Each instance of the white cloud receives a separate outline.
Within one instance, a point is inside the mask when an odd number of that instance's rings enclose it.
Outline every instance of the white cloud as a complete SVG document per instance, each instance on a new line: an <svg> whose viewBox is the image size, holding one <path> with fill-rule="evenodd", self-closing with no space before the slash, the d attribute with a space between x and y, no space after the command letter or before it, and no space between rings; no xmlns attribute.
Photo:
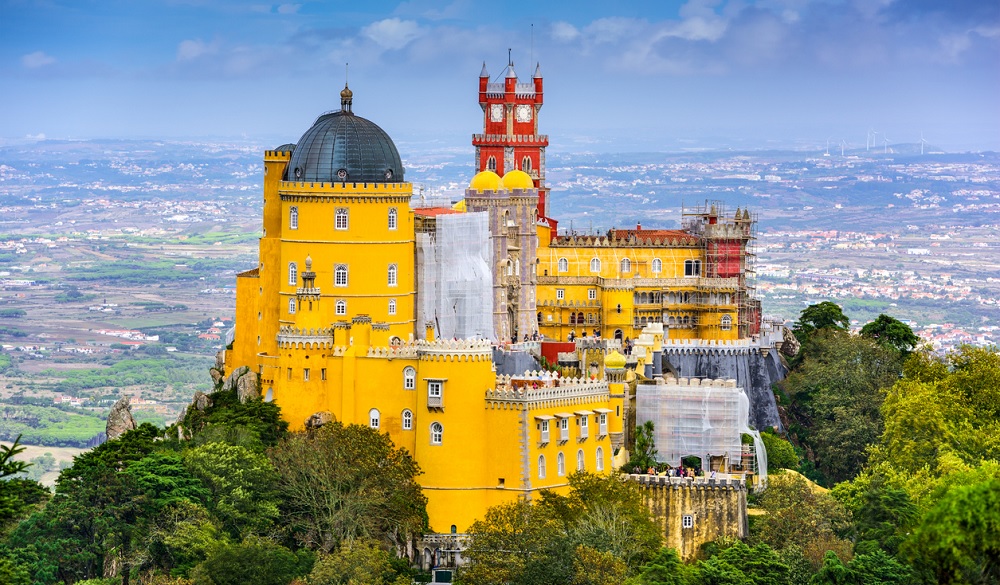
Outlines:
<svg viewBox="0 0 1000 585"><path fill-rule="evenodd" d="M177 61L186 61L195 59L207 54L214 53L218 47L207 43L199 39L194 40L184 40L178 45L177 56Z"/></svg>
<svg viewBox="0 0 1000 585"><path fill-rule="evenodd" d="M289 14L297 14L302 5L300 4L282 4L277 7L278 14L288 15Z"/></svg>
<svg viewBox="0 0 1000 585"><path fill-rule="evenodd" d="M40 68L55 63L56 59L48 55L42 51L36 51L22 56L21 61L23 66L30 69Z"/></svg>
<svg viewBox="0 0 1000 585"><path fill-rule="evenodd" d="M389 18L370 24L362 29L362 35L370 39L385 49L401 49L422 34L422 30L416 22L397 18Z"/></svg>
<svg viewBox="0 0 1000 585"><path fill-rule="evenodd" d="M579 37L580 33L576 27L568 23L559 21L561 22L555 22L552 26L552 35L555 40L562 42L569 42Z"/></svg>

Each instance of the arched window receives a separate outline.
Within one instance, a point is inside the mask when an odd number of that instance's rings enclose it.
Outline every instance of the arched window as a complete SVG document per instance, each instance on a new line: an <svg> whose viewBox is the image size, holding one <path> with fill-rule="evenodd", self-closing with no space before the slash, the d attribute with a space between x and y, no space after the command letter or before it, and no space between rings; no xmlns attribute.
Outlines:
<svg viewBox="0 0 1000 585"><path fill-rule="evenodd" d="M568 272L568 258L560 258L557 265L558 267L558 272Z"/></svg>
<svg viewBox="0 0 1000 585"><path fill-rule="evenodd" d="M342 300L337 300L335 306L335 314L343 316L347 314L346 307L346 301Z"/></svg>
<svg viewBox="0 0 1000 585"><path fill-rule="evenodd" d="M288 265L288 285L297 285L297 264L294 262L290 262Z"/></svg>
<svg viewBox="0 0 1000 585"><path fill-rule="evenodd" d="M334 284L339 287L343 287L348 285L348 269L347 265L340 264L335 267L335 280Z"/></svg>
<svg viewBox="0 0 1000 585"><path fill-rule="evenodd" d="M335 229L340 230L348 230L348 208L337 208L335 212Z"/></svg>
<svg viewBox="0 0 1000 585"><path fill-rule="evenodd" d="M396 230L398 225L397 209L394 207L389 209L388 214L388 230Z"/></svg>
<svg viewBox="0 0 1000 585"><path fill-rule="evenodd" d="M388 303L388 314L391 315L396 315L396 300L394 299L390 299Z"/></svg>
<svg viewBox="0 0 1000 585"><path fill-rule="evenodd" d="M538 460L538 478L543 480L546 476L546 460L544 455L539 455Z"/></svg>
<svg viewBox="0 0 1000 585"><path fill-rule="evenodd" d="M654 274L658 274L662 272L662 261L658 258L654 258L652 262L652 271Z"/></svg>
<svg viewBox="0 0 1000 585"><path fill-rule="evenodd" d="M292 231L298 229L298 210L297 206L291 206L289 209L289 227Z"/></svg>
<svg viewBox="0 0 1000 585"><path fill-rule="evenodd" d="M720 321L720 325L722 330L731 330L732 326L732 319L730 315L723 315Z"/></svg>
<svg viewBox="0 0 1000 585"><path fill-rule="evenodd" d="M596 451L596 468L595 466L596 471L600 472L604 470L604 453L602 447L598 447Z"/></svg>
<svg viewBox="0 0 1000 585"><path fill-rule="evenodd" d="M621 260L620 266L622 273L627 273L631 272L631 263L629 258L625 258Z"/></svg>
<svg viewBox="0 0 1000 585"><path fill-rule="evenodd" d="M599 273L601 270L601 263L599 258L593 258L590 263L590 271L592 272Z"/></svg>
<svg viewBox="0 0 1000 585"><path fill-rule="evenodd" d="M413 414L408 408L402 412L402 430L412 430L413 426Z"/></svg>
<svg viewBox="0 0 1000 585"><path fill-rule="evenodd" d="M374 429L380 429L380 413L378 409L373 408L369 411L370 427Z"/></svg>
<svg viewBox="0 0 1000 585"><path fill-rule="evenodd" d="M565 459L564 454L560 452L557 457L557 473L559 477L565 476Z"/></svg>
<svg viewBox="0 0 1000 585"><path fill-rule="evenodd" d="M580 449L577 454L577 471L583 471L585 468L585 459L584 450Z"/></svg>
<svg viewBox="0 0 1000 585"><path fill-rule="evenodd" d="M397 286L397 264L391 264L388 268L388 286L393 287Z"/></svg>
<svg viewBox="0 0 1000 585"><path fill-rule="evenodd" d="M530 157L526 156L522 158L521 166L521 170L527 173L531 174L532 165Z"/></svg>
<svg viewBox="0 0 1000 585"><path fill-rule="evenodd" d="M404 390L415 390L416 386L416 370L412 367L408 366L403 370L404 384Z"/></svg>
<svg viewBox="0 0 1000 585"><path fill-rule="evenodd" d="M288 313L291 314L295 314L296 312L296 298L292 297L294 298L289 298L288 309Z"/></svg>
<svg viewBox="0 0 1000 585"><path fill-rule="evenodd" d="M430 435L431 433L430 441L432 445L441 445L443 438L443 426L437 422L433 422L430 428Z"/></svg>
<svg viewBox="0 0 1000 585"><path fill-rule="evenodd" d="M495 156L490 156L487 161L486 169L495 172L497 168L497 162Z"/></svg>

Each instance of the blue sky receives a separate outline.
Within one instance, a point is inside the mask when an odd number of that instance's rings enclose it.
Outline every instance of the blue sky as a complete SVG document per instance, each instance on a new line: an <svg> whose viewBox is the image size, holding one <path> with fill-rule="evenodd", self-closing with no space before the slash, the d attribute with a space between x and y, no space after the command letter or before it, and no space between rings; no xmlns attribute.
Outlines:
<svg viewBox="0 0 1000 585"><path fill-rule="evenodd" d="M540 1L474 2L301 1L282 5L229 0L0 0L0 136L10 138L41 135L51 138L175 138L240 137L279 142L297 140L320 112L337 108L348 61L356 112L377 122L399 141L428 141L443 147L467 148L469 135L482 125L476 95L478 73L484 60L492 76L501 73L511 47L516 70L525 80L540 61L546 84L546 103L539 122L558 150L669 150L706 145L759 148L832 142L863 147L870 128L892 143L927 141L950 150L1000 149L1000 3L995 0L707 0L643 2Z"/></svg>

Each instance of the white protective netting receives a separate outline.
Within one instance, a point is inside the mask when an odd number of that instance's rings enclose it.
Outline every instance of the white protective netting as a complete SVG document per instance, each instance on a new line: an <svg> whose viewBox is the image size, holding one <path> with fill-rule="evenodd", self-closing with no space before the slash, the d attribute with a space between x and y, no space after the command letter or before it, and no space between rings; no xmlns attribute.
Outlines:
<svg viewBox="0 0 1000 585"><path fill-rule="evenodd" d="M687 379L671 380L664 384L639 384L636 393L636 428L648 421L653 421L657 460L675 467L680 465L682 457L696 456L701 458L706 470L711 457L725 456L726 466L732 472L756 471L760 488L766 486L767 469L766 454L759 432L749 427L749 400L743 389L737 386L733 380L709 380ZM744 461L741 437L743 433L753 436L756 455L755 469L748 469Z"/></svg>
<svg viewBox="0 0 1000 585"><path fill-rule="evenodd" d="M427 323L433 323L437 338L442 339L495 339L492 318L493 313L492 294L493 283L490 265L491 249L488 212L470 212L441 215L436 218L435 234L417 234L417 269L418 291L417 322L419 331Z"/></svg>

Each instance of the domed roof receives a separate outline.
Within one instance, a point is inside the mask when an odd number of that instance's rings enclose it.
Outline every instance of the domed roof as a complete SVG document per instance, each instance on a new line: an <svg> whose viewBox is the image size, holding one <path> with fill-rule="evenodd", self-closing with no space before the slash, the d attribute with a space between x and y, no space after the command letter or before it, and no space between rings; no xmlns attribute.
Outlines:
<svg viewBox="0 0 1000 585"><path fill-rule="evenodd" d="M501 187L501 177L494 172L487 169L476 174L472 179L469 186L469 190L474 190L479 192L488 191L499 191Z"/></svg>
<svg viewBox="0 0 1000 585"><path fill-rule="evenodd" d="M342 110L325 114L319 117L297 142L287 168L287 180L309 182L404 182L404 171L398 151L389 135L373 122L352 113L350 108L352 93L345 87L342 93Z"/></svg>
<svg viewBox="0 0 1000 585"><path fill-rule="evenodd" d="M520 170L512 170L504 174L502 181L503 188L510 190L517 189L534 189L534 183L530 175Z"/></svg>
<svg viewBox="0 0 1000 585"><path fill-rule="evenodd" d="M621 369L625 367L626 363L626 358L616 350L605 357L604 364L606 369Z"/></svg>

